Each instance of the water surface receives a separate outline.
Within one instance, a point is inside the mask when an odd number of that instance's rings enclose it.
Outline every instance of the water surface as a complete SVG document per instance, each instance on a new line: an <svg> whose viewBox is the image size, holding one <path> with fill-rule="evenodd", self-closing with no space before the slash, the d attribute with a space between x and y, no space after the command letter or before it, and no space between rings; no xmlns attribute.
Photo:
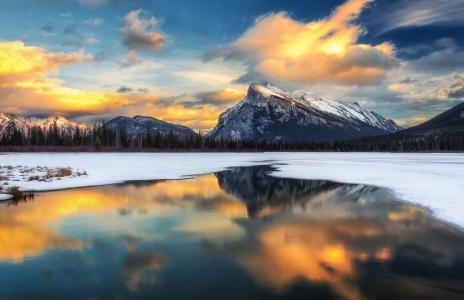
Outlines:
<svg viewBox="0 0 464 300"><path fill-rule="evenodd" d="M271 167L243 167L188 179L96 187L43 193L26 202L11 202L0 204L0 299L307 299L464 299L464 233L432 218L426 209L392 199L386 190L369 186L317 181L275 178L267 175Z"/></svg>

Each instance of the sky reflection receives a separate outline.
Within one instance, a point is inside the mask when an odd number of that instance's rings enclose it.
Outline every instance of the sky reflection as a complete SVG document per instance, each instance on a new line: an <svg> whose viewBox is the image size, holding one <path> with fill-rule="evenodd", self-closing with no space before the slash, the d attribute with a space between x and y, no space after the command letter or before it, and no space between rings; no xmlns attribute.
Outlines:
<svg viewBox="0 0 464 300"><path fill-rule="evenodd" d="M0 299L27 299L38 293L48 299L117 298L126 299L147 299L154 295L162 299L219 297L250 299L314 297L321 299L413 299L425 296L435 299L462 299L464 282L464 233L432 219L428 210L390 199L387 191L375 187L328 182L274 178L267 175L269 167L236 168L215 174L180 180L128 184L44 193L29 202L5 203L0 206L0 276L5 284L0 287ZM23 290L18 282L28 280L28 288ZM380 287L390 286L387 292L379 293Z"/></svg>

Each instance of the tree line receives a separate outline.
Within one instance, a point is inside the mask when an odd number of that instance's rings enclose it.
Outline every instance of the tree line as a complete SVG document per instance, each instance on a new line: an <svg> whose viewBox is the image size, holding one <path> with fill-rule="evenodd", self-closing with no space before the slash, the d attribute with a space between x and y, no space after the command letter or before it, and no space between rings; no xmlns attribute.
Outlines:
<svg viewBox="0 0 464 300"><path fill-rule="evenodd" d="M227 151L333 151L348 152L353 151L390 152L453 151L464 151L464 136L445 137L433 136L386 136L336 141L303 141L299 142L287 141L263 141L249 140L241 141L221 139L210 139L200 132L189 136L179 136L172 132L168 134L161 134L157 131L147 130L138 134L128 134L126 129L122 127L111 128L103 124L97 124L85 131L78 127L71 130L61 130L55 122L50 128L35 126L30 127L24 132L17 129L0 139L0 144L4 150L26 148L30 150L48 148L62 149L66 148L77 149L84 149L92 151L154 151L158 150Z"/></svg>

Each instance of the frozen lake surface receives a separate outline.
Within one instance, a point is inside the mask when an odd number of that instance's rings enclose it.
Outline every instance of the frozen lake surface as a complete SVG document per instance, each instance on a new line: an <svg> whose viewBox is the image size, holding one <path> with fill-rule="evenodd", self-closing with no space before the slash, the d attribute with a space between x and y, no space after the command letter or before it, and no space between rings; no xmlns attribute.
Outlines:
<svg viewBox="0 0 464 300"><path fill-rule="evenodd" d="M0 202L0 300L53 299L79 300L83 299L156 300L211 299L275 300L314 299L341 300L396 300L435 299L462 300L464 293L464 232L432 217L427 209L398 200L386 189L368 185L339 183L325 180L290 179L270 176L276 169L267 165L235 168L185 179L138 182L37 193L31 198Z"/></svg>
<svg viewBox="0 0 464 300"><path fill-rule="evenodd" d="M278 169L271 174L278 177L320 180L329 180L338 182L364 184L385 187L391 190L395 197L431 209L435 216L447 222L464 227L464 200L462 194L464 183L464 154L427 154L423 153L407 154L385 153L286 153L6 153L0 154L0 165L25 166L69 167L87 171L87 176L42 182L22 180L9 183L25 190L33 190L38 191L111 184L129 181L184 178L193 175L220 171L230 167L272 164ZM0 198L5 198L4 194Z"/></svg>

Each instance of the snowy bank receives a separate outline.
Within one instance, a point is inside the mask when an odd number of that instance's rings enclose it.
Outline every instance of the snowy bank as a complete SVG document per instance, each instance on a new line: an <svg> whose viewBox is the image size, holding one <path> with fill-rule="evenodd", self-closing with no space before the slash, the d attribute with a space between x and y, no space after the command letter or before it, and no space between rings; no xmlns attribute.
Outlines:
<svg viewBox="0 0 464 300"><path fill-rule="evenodd" d="M275 164L278 170L273 173L274 176L306 179L323 179L342 182L374 185L390 188L398 198L430 208L437 217L464 228L464 200L462 194L464 183L464 154L400 154L378 153L2 153L0 157L0 165L42 166L53 167L68 167L87 171L87 176L43 182L31 181L18 181L13 184L24 190L40 191L118 183L128 181L166 179L178 179L193 175L220 171L228 167L264 164ZM0 199L6 197L0 194Z"/></svg>

